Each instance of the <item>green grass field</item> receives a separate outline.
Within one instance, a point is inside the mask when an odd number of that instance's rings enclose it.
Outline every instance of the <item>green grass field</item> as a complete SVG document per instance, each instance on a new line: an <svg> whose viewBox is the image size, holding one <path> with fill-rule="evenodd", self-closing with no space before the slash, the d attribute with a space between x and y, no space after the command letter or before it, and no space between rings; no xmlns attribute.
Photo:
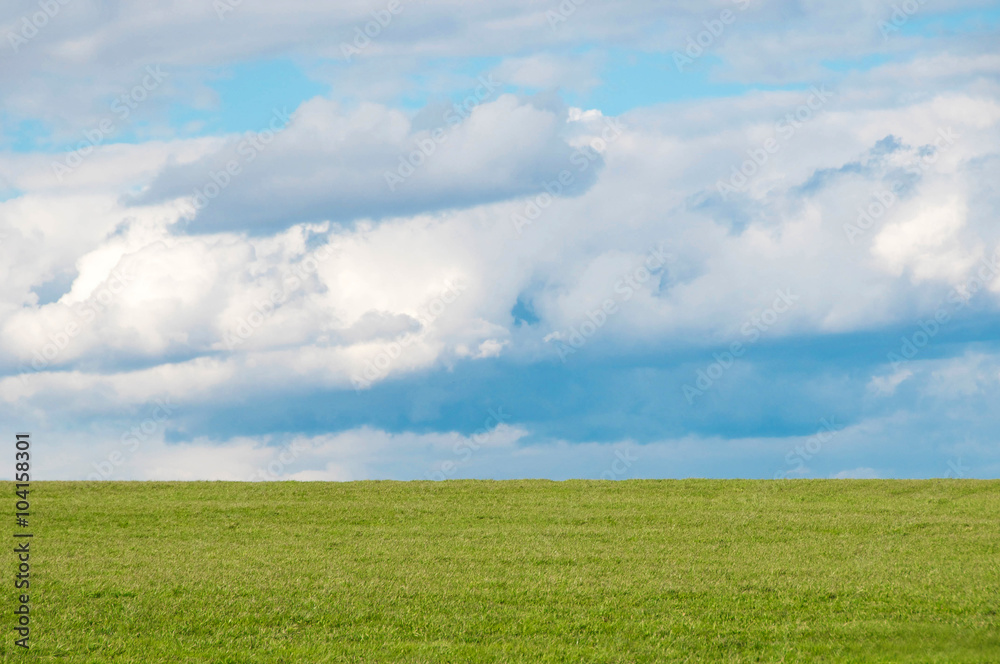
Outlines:
<svg viewBox="0 0 1000 664"><path fill-rule="evenodd" d="M795 662L799 661L1000 662L1000 482L970 481L683 481L248 483L32 483L32 646L29 653L13 646L14 553L6 553L2 660L60 662ZM4 482L9 499L13 519L13 486Z"/></svg>

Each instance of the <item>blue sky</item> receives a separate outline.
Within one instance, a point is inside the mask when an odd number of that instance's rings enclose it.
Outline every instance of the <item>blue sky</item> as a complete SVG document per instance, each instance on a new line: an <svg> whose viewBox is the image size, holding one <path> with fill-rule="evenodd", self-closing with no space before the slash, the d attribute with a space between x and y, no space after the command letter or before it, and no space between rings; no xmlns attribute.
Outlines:
<svg viewBox="0 0 1000 664"><path fill-rule="evenodd" d="M816 5L798 2L717 2L686 8L643 2L608 5L511 0L471 5L445 0L408 5L392 16L384 5L243 2L229 11L140 1L111 11L94 1L68 4L33 34L22 26L38 7L18 0L0 13L0 267L7 287L0 299L0 414L52 448L38 466L52 479L414 479L454 477L998 477L1000 466L995 407L1000 391L1000 235L996 226L1000 99L1000 6L983 2Z"/></svg>

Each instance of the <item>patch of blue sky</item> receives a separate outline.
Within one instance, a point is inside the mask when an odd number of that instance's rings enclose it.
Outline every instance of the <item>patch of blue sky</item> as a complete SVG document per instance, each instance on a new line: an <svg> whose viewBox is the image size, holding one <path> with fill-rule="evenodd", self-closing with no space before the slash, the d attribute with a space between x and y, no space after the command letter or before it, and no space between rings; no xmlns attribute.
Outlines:
<svg viewBox="0 0 1000 664"><path fill-rule="evenodd" d="M908 16L902 8L902 4L896 4L908 18L899 27L899 34L907 36L932 37L974 33L988 31L994 31L1000 28L1000 5L976 8L944 13L931 13L927 4L923 4L914 14ZM887 12L886 21L891 21L893 16L891 7Z"/></svg>
<svg viewBox="0 0 1000 664"><path fill-rule="evenodd" d="M572 105L588 108L597 108L607 115L618 115L636 108L666 103L739 96L756 90L790 90L807 89L809 84L766 85L719 81L714 78L713 73L725 64L716 54L706 53L688 63L676 64L673 52L657 53L617 50L607 52L605 66L599 74L601 84L586 92L568 92L563 95Z"/></svg>
<svg viewBox="0 0 1000 664"><path fill-rule="evenodd" d="M39 120L11 118L8 114L0 113L0 148L21 153L37 152L56 153L71 151L85 141L85 132L95 130L101 120L109 120L114 130L100 139L101 144L124 143L139 143L157 137L173 134L187 137L236 133L266 129L276 111L291 113L304 101L329 92L329 87L310 78L298 64L287 58L243 63L199 72L184 72L185 76L200 78L215 94L217 102L207 107L193 105L189 98L164 105L166 117L156 117L156 108L150 103L143 104L126 119L114 111L113 99L108 100L107 112L96 119L93 127L81 127L77 132L64 132L56 136L51 126Z"/></svg>
<svg viewBox="0 0 1000 664"><path fill-rule="evenodd" d="M0 203L17 198L21 197L24 193L23 191L15 188L4 188L0 187Z"/></svg>
<svg viewBox="0 0 1000 664"><path fill-rule="evenodd" d="M0 137L0 148L17 153L27 153L39 151L53 152L58 150L58 146L53 145L51 127L39 120L30 119L18 120L12 120L8 114L0 112L0 124L3 128Z"/></svg>
<svg viewBox="0 0 1000 664"><path fill-rule="evenodd" d="M138 119L135 114L125 120L109 105L106 113L100 115L87 126L82 126L75 129L63 129L57 132L52 125L37 119L13 119L4 116L1 123L4 128L0 134L0 148L17 153L33 153L56 154L87 148L94 144L101 145L116 143L140 143L149 139L157 130L156 123L146 119ZM101 127L111 127L110 131L105 133ZM120 106L119 111L124 110L126 106Z"/></svg>
<svg viewBox="0 0 1000 664"><path fill-rule="evenodd" d="M187 104L174 104L169 111L170 124L180 135L191 136L229 134L265 129L277 112L292 113L302 102L330 92L328 86L309 77L301 65L289 59L282 58L243 63L215 70L209 73L206 85L216 93L217 103L209 108L200 108Z"/></svg>
<svg viewBox="0 0 1000 664"><path fill-rule="evenodd" d="M517 300L510 313L514 320L516 325L523 325L530 326L538 323L540 320L536 313L530 300L522 294Z"/></svg>

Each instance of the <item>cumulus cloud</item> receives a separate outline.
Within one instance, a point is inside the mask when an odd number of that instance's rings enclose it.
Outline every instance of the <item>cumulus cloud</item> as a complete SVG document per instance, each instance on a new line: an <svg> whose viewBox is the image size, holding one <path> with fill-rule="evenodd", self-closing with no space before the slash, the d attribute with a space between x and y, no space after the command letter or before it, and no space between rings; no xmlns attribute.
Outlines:
<svg viewBox="0 0 1000 664"><path fill-rule="evenodd" d="M213 232L242 229L259 233L272 231L303 221L352 221L363 217L376 219L486 203L538 191L570 165L575 149L567 143L567 116L508 94L494 100L448 108L435 128L413 132L409 119L400 112L368 103L351 111L332 101L316 99L302 105L288 120L289 126L275 135L269 132L236 139L222 149L191 163L166 167L134 201L142 205L183 197L191 199L195 209L185 229L189 232ZM591 182L599 167L595 165L565 193L581 192ZM479 87L484 99L497 91L484 83Z"/></svg>
<svg viewBox="0 0 1000 664"><path fill-rule="evenodd" d="M481 359L507 353L555 357L549 340L566 338L609 298L617 304L591 348L614 342L656 339L679 346L742 339L748 322L768 307L778 291L795 292L798 304L766 331L774 339L797 333L843 332L908 322L969 282L998 245L981 192L995 149L992 126L982 119L1000 115L996 104L973 97L947 107L919 100L914 107L854 110L850 126L833 109L809 119L761 169L755 183L723 200L718 185L748 157L731 149L730 129L716 135L692 130L696 117L663 127L645 112L624 117L618 133L602 135L611 122L598 111L568 110L563 117L511 95L476 108L442 147L463 148L437 154L396 192L407 205L432 206L431 193L455 209L355 225L299 224L274 236L259 233L292 223L310 205L334 221L348 216L338 202L353 197L355 210L388 215L394 204L377 167L368 168L369 190L357 182L295 193L309 176L288 177L289 154L338 159L335 170L357 170L333 148L310 152L310 142L355 146L359 158L375 136L396 136L393 150L414 137L406 116L379 106L330 117L333 102L315 101L296 112L297 121L273 140L274 163L261 151L254 170L235 176L230 187L191 221L256 230L250 238L223 232L177 235L190 211L179 198L155 203L164 182L202 171L219 149L202 142L203 156L178 165L156 145L151 162L166 166L134 204L124 208L111 192L93 200L103 211L80 226L90 234L65 244L66 254L45 253L50 263L17 273L25 282L11 293L10 305L32 302L33 290L62 272L73 275L67 291L57 301L12 311L5 324L9 364L29 360L48 335L65 329L81 306L102 309L50 366L110 365L119 360L255 352L280 355L299 345L343 383L367 369L369 382L452 358ZM27 195L2 204L12 236L28 222L54 238L73 223L55 215L50 230L38 220L75 200ZM775 121L802 95L781 92L753 100L754 114L745 119L750 148L776 134ZM590 188L574 197L548 195L535 178L558 178L560 168ZM528 300L538 321L518 329L510 313L518 300ZM486 130L510 120L510 128L544 140L500 140ZM293 288L288 280L320 246L326 257ZM461 291L441 312L429 313L428 306L459 282ZM462 188L512 200L462 202ZM109 300L117 269L131 285ZM945 149L934 146L944 128L958 135ZM837 134L833 154L823 148L831 132ZM475 127L479 112L492 114L480 130ZM722 103L711 100L702 105L710 113ZM187 142L179 141L177 150L191 156ZM395 349L402 339L409 343L405 355ZM518 163L533 171L531 178L517 171ZM536 125L515 127L513 116ZM993 274L981 292L996 288ZM925 118L940 113L938 128Z"/></svg>
<svg viewBox="0 0 1000 664"><path fill-rule="evenodd" d="M860 467L849 470L844 470L830 476L835 479L877 479L881 477L875 469L867 467Z"/></svg>

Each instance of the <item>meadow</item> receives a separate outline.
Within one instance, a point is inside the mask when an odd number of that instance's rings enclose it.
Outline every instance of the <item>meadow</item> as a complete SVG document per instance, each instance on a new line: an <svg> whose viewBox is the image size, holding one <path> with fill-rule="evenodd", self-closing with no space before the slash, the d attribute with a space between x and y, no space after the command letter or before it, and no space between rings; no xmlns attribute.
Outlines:
<svg viewBox="0 0 1000 664"><path fill-rule="evenodd" d="M682 481L487 481L310 483L144 483L32 482L31 650L13 646L14 553L5 553L1 661L125 663L399 662L1000 662L1000 481L939 480L917 481L850 480ZM12 516L14 488L6 482Z"/></svg>

